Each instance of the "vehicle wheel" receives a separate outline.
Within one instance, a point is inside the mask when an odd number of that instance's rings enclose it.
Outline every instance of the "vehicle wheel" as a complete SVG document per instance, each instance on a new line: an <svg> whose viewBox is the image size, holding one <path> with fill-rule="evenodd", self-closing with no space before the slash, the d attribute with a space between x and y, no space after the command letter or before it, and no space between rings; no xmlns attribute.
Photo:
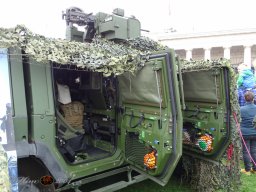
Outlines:
<svg viewBox="0 0 256 192"><path fill-rule="evenodd" d="M19 192L40 192L40 190L35 184L31 183L29 183L25 182L27 178L26 177L22 177L20 178L19 179Z"/></svg>
<svg viewBox="0 0 256 192"><path fill-rule="evenodd" d="M48 185L43 185L41 179L46 176L50 176L49 172L43 166L37 159L29 158L25 158L27 159L20 159L19 162L18 166L19 184L19 191L24 192L42 192L40 191L47 192L54 192L55 188L54 183L52 183Z"/></svg>

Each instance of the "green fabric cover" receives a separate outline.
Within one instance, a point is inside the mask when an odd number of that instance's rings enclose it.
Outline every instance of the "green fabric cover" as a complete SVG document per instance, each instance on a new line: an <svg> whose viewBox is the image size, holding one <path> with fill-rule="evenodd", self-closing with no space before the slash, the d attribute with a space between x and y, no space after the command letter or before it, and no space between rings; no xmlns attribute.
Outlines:
<svg viewBox="0 0 256 192"><path fill-rule="evenodd" d="M215 102L220 101L220 92L219 88L216 91L216 87L219 87L219 81L220 76L217 76L216 80L214 76L213 76L211 71L194 71L192 72L187 72L183 74L184 95L186 101L196 101L211 102Z"/></svg>
<svg viewBox="0 0 256 192"><path fill-rule="evenodd" d="M146 65L139 71L134 75L130 73L125 73L121 75L118 77L122 101L126 103L138 103L146 105L159 105L160 101L159 94L158 95L157 81L155 71L153 71L152 66L148 64L149 65ZM158 82L162 82L159 79L162 76L158 75L158 81Z"/></svg>

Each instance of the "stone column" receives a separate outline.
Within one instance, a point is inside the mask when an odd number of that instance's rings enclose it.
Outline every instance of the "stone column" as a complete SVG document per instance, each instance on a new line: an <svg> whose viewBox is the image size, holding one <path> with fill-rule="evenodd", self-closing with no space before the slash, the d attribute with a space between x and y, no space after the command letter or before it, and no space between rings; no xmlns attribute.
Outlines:
<svg viewBox="0 0 256 192"><path fill-rule="evenodd" d="M192 59L192 49L188 49L190 50L186 50L186 60L188 60Z"/></svg>
<svg viewBox="0 0 256 192"><path fill-rule="evenodd" d="M230 56L230 47L224 47L224 58L228 59L232 58Z"/></svg>
<svg viewBox="0 0 256 192"><path fill-rule="evenodd" d="M204 48L204 60L211 60L211 51L210 53L211 49L212 48Z"/></svg>
<svg viewBox="0 0 256 192"><path fill-rule="evenodd" d="M250 45L246 45L245 47L244 45L244 63L250 67L251 67L251 46Z"/></svg>

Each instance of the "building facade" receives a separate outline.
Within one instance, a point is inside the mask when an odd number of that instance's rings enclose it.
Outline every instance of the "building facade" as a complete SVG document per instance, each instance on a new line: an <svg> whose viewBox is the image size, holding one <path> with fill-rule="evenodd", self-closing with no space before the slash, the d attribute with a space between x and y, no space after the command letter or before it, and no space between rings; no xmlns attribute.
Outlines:
<svg viewBox="0 0 256 192"><path fill-rule="evenodd" d="M245 63L250 66L253 66L254 62L256 65L256 29L242 29L240 30L235 30L221 31L211 32L197 33L185 34L173 33L151 34L150 37L175 50L176 54L178 54L181 58L189 60L189 59L200 60L202 59L207 60L212 60L220 58L226 58L231 60L231 64L235 66L241 63Z"/></svg>

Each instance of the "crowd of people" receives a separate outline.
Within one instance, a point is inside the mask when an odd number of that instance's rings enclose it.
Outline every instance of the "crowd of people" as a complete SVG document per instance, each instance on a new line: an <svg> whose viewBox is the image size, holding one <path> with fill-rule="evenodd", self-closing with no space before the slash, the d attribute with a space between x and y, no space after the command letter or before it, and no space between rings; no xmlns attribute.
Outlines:
<svg viewBox="0 0 256 192"><path fill-rule="evenodd" d="M244 169L241 170L241 172L247 175L251 175L252 173L256 173L256 129L255 125L256 121L256 104L255 106L256 98L256 76L250 66L248 66L245 64L240 64L238 67L238 77L237 81L238 93L238 99L240 107L241 118L240 127L240 134L242 142L242 150L244 165Z"/></svg>

